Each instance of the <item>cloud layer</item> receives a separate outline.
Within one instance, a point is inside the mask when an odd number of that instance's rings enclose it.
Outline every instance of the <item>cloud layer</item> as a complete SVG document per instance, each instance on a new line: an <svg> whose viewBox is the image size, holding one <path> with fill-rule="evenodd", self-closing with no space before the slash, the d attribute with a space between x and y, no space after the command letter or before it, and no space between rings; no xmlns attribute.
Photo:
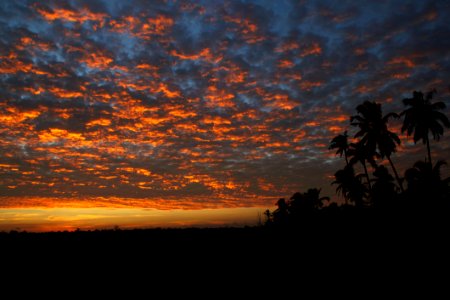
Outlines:
<svg viewBox="0 0 450 300"><path fill-rule="evenodd" d="M143 199L149 207L167 203L167 207L223 207L265 205L272 204L277 197L310 187L323 187L326 193L331 194L330 177L343 163L326 149L332 137L348 128L348 116L354 113L354 106L364 100L376 100L385 104L385 110L401 110L401 100L415 90L437 89L440 97L449 97L450 59L450 8L447 1L343 1L151 1L91 1L1 1L0 6L0 154L0 206L13 205L17 199L44 197L58 203L59 198L90 199ZM446 136L434 149L448 160L449 140ZM423 149L404 143L404 151L424 157ZM400 154L398 160L405 166L412 163Z"/></svg>

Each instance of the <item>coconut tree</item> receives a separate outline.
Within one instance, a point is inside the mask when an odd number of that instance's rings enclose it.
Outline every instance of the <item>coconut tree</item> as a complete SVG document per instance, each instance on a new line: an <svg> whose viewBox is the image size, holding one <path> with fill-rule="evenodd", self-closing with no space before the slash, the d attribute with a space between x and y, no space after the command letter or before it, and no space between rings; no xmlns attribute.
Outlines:
<svg viewBox="0 0 450 300"><path fill-rule="evenodd" d="M378 166L373 174L375 178L373 186L371 193L371 199L373 204L375 208L382 210L386 210L386 209L394 206L397 195L396 188L394 179L389 173L387 168L382 165Z"/></svg>
<svg viewBox="0 0 450 300"><path fill-rule="evenodd" d="M379 155L375 152L371 152L367 151L362 143L358 142L359 143L351 143L347 152L350 158L348 167L353 167L358 161L363 166L364 172L369 190L371 190L371 182L367 168L366 161L374 168L376 167L375 156Z"/></svg>
<svg viewBox="0 0 450 300"><path fill-rule="evenodd" d="M399 116L394 113L390 113L384 116L383 117L381 104L374 102L366 101L362 104L357 106L358 115L351 117L351 125L359 127L359 130L354 137L360 138L360 142L368 153L378 153L382 158L386 157L387 158L394 173L396 179L401 190L403 191L403 186L391 157L392 153L396 152L396 146L400 144L400 139L395 133L389 130L387 125L390 118L398 118Z"/></svg>
<svg viewBox="0 0 450 300"><path fill-rule="evenodd" d="M278 200L276 204L278 207L273 213L273 221L275 224L282 225L286 225L288 221L289 215L289 208L288 203L284 200L286 199L282 198Z"/></svg>
<svg viewBox="0 0 450 300"><path fill-rule="evenodd" d="M323 202L326 201L330 202L330 198L326 196L320 197L321 189L314 188L310 188L304 193L305 195L309 200L312 204L313 209L317 210L322 208L324 204Z"/></svg>
<svg viewBox="0 0 450 300"><path fill-rule="evenodd" d="M337 135L337 136L333 138L330 144L329 148L330 150L335 149L337 149L336 154L336 155L340 155L341 158L344 155L347 167L349 163L348 158L348 153L347 153L349 148L347 131L345 131L344 134Z"/></svg>
<svg viewBox="0 0 450 300"><path fill-rule="evenodd" d="M296 192L290 199L290 209L291 213L295 214L302 213L309 213L315 210L318 210L322 208L324 204L323 201L330 201L330 197L320 197L321 189L313 188L309 188L306 193L302 193Z"/></svg>
<svg viewBox="0 0 450 300"><path fill-rule="evenodd" d="M450 127L450 123L446 115L441 112L440 111L446 108L445 103L440 101L433 103L431 101L436 90L428 92L425 96L422 92L413 91L413 98L407 98L403 99L403 104L408 107L400 115L404 117L402 132L406 132L409 137L412 133L414 142L417 143L420 139L425 145L426 143L428 158L428 163L432 166L431 152L430 148L429 133L433 134L433 139L438 141L443 134L444 130L444 126L448 128Z"/></svg>
<svg viewBox="0 0 450 300"><path fill-rule="evenodd" d="M360 175L355 176L353 167L350 164L349 166L337 171L334 175L336 180L331 183L337 185L336 191L338 195L342 195L346 201L354 202L356 207L360 207L364 206L364 197L366 196L367 190L364 184L362 184Z"/></svg>
<svg viewBox="0 0 450 300"><path fill-rule="evenodd" d="M441 159L432 167L428 162L420 161L416 162L412 168L408 169L405 173L405 177L407 184L407 190L408 198L413 200L413 202L421 207L425 207L438 208L442 206L450 206L450 177L443 179L441 176L441 167L447 163Z"/></svg>

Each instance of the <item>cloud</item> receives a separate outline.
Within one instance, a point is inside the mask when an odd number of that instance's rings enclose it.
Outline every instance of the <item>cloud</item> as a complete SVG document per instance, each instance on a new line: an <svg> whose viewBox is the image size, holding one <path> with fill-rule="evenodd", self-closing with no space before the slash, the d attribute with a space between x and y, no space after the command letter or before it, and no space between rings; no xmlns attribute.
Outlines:
<svg viewBox="0 0 450 300"><path fill-rule="evenodd" d="M233 1L223 4L215 2L115 1L49 1L44 4L37 1L0 2L0 22L3 32L0 42L0 150L0 186L5 196L17 199L27 197L90 199L101 197L116 199L145 199L129 204L144 203L161 207L167 198L167 207L202 207L270 205L278 198L309 187L323 187L323 194L333 195L330 177L343 163L326 149L332 137L348 128L348 119L357 104L368 99L384 102L386 111L403 109L400 100L415 90L437 89L442 97L449 97L447 78L450 74L448 8L442 1L380 2L343 3L338 6L332 1L286 1L280 4L264 1ZM443 159L450 149L449 140L446 136L434 149ZM397 156L403 168L409 163L400 152Z"/></svg>

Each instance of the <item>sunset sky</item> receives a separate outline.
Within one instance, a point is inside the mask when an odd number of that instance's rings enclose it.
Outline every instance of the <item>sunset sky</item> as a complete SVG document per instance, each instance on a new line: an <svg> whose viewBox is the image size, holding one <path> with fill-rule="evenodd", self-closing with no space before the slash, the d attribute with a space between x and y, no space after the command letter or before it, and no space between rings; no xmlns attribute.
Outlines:
<svg viewBox="0 0 450 300"><path fill-rule="evenodd" d="M403 110L402 99L411 96L413 90L438 90L437 97L450 107L450 1L314 1L290 0L271 1L133 1L103 0L75 1L20 1L0 1L0 230L13 228L39 230L86 228L118 225L129 226L161 226L247 224L256 223L258 212L273 206L277 199L311 187L322 188L322 193L339 202L331 183L335 173L345 162L327 149L331 138L349 128L349 115L355 114L355 106L365 100L381 101L385 113ZM399 132L403 143L393 160L398 163L401 174L418 159L423 159L427 152L421 144L415 145ZM448 131L439 143L432 143L433 157L450 160L450 135ZM391 127L398 131L401 123L396 120ZM444 166L444 174L450 175L449 168Z"/></svg>

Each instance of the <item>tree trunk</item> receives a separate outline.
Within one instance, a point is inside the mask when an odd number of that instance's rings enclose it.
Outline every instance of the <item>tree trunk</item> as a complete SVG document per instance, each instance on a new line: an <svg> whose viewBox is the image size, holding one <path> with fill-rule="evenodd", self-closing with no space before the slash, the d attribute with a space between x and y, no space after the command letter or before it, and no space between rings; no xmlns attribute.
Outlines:
<svg viewBox="0 0 450 300"><path fill-rule="evenodd" d="M401 181L399 177L396 169L390 157L390 156L391 155L387 156L389 162L394 173L396 179L400 188L402 193L404 193L404 189Z"/></svg>
<svg viewBox="0 0 450 300"><path fill-rule="evenodd" d="M426 141L428 156L428 160L431 167L433 167L431 157L431 153L429 140L428 133L427 133L426 137Z"/></svg>
<svg viewBox="0 0 450 300"><path fill-rule="evenodd" d="M364 169L367 180L367 181L369 188L370 192L372 190L369 176L366 165L365 161L362 161L362 162Z"/></svg>
<svg viewBox="0 0 450 300"><path fill-rule="evenodd" d="M349 163L347 155L347 150L344 149L344 155L346 163L347 168L349 164Z"/></svg>

